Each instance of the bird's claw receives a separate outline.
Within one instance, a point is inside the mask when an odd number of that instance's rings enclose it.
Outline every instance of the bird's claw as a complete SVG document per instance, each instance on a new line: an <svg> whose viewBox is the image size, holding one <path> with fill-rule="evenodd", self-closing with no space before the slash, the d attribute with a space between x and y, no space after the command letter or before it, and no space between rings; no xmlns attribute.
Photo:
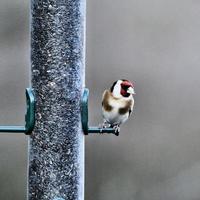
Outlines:
<svg viewBox="0 0 200 200"><path fill-rule="evenodd" d="M103 134L103 129L108 128L113 128L114 129L114 133L117 137L118 135L119 137L120 127L118 124L113 126L113 125L110 124L106 121L105 121L101 124L99 124L100 134Z"/></svg>
<svg viewBox="0 0 200 200"><path fill-rule="evenodd" d="M99 124L99 126L98 126L100 130L100 134L103 134L103 129L105 128L104 123L103 124Z"/></svg>
<svg viewBox="0 0 200 200"><path fill-rule="evenodd" d="M120 128L120 126L119 125L115 125L114 127L113 125L114 132L115 130L114 134L117 136L119 136Z"/></svg>
<svg viewBox="0 0 200 200"><path fill-rule="evenodd" d="M99 124L100 134L103 134L103 129L111 127L109 126L111 125L107 122L105 121L101 124Z"/></svg>

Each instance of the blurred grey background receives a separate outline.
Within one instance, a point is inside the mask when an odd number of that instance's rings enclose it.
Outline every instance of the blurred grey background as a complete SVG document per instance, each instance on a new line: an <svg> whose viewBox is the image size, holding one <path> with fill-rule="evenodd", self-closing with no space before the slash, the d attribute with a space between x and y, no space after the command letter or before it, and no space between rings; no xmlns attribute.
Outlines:
<svg viewBox="0 0 200 200"><path fill-rule="evenodd" d="M120 138L112 135L95 135L86 137L86 177L85 200L200 200L200 80L199 76L200 70L200 1L196 0L105 0L97 1L87 0L87 66L86 83L90 91L90 123L97 126L101 121L101 93L112 84L112 82L120 78L130 79L136 83L136 106L132 117L121 129ZM0 0L0 7L0 101L0 124L24 124L25 103L24 90L29 84L29 2L24 0ZM27 137L22 134L17 135L11 134L0 134L0 199L9 200L26 200L27 164Z"/></svg>

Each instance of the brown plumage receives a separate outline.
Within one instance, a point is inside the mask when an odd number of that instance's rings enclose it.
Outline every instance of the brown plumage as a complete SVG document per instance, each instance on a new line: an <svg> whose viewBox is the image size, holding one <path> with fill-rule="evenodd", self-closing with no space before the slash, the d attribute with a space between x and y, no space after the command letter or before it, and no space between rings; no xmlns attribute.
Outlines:
<svg viewBox="0 0 200 200"><path fill-rule="evenodd" d="M114 108L109 104L109 99L110 99L112 95L111 94L108 90L106 90L103 95L102 102L102 106L104 107L105 111L110 111Z"/></svg>
<svg viewBox="0 0 200 200"><path fill-rule="evenodd" d="M119 114L122 115L127 113L128 111L130 116L131 113L133 111L131 110L132 104L133 103L132 100L128 100L130 101L127 101L126 105L123 107L119 108Z"/></svg>

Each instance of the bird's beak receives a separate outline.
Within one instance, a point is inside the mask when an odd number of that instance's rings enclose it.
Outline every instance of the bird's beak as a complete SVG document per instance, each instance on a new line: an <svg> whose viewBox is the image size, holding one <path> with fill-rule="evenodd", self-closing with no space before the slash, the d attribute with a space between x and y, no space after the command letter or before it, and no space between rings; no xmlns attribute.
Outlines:
<svg viewBox="0 0 200 200"><path fill-rule="evenodd" d="M136 94L133 87L129 87L127 90L127 93L134 94Z"/></svg>

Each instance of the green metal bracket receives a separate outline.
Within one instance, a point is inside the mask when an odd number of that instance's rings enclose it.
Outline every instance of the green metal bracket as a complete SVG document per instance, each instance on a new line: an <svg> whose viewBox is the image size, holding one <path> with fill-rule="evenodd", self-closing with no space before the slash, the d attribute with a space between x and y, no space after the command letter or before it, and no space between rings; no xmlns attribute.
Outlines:
<svg viewBox="0 0 200 200"><path fill-rule="evenodd" d="M35 121L35 99L33 94L33 90L31 88L27 88L26 91L26 99L27 109L25 117L25 126L0 126L0 132L5 132L18 133L22 133L20 132L27 134L25 135L30 135L34 127Z"/></svg>
<svg viewBox="0 0 200 200"><path fill-rule="evenodd" d="M117 132L112 128L107 128L93 127L89 127L88 124L88 101L89 93L89 89L85 88L83 92L81 104L81 114L82 126L84 134L87 135L90 133L110 133L114 134L118 136L119 134L119 132Z"/></svg>

